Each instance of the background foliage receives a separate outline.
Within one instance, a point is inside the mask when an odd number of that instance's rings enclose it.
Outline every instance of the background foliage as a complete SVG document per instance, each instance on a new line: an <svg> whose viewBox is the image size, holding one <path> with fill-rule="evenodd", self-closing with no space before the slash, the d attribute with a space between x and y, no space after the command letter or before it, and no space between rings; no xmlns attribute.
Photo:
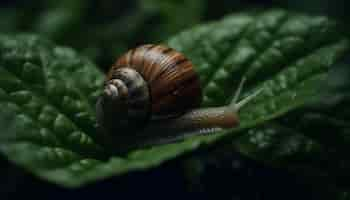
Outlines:
<svg viewBox="0 0 350 200"><path fill-rule="evenodd" d="M68 191L40 181L18 168L8 164L6 160L1 160L3 183L3 192L10 197L20 196L15 190L25 191L34 194L39 191L45 197L54 196L58 198L83 194L87 196L96 194L102 191L113 195L115 187L127 194L133 193L135 188L141 188L142 193L151 194L159 190L166 191L180 197L187 196L217 197L218 194L229 198L252 199L294 198L305 199L315 198L332 199L347 199L348 183L347 139L350 130L348 125L349 113L346 109L349 104L349 78L348 59L341 63L337 64L325 88L324 100L311 105L305 113L296 111L287 119L280 120L257 128L264 143L255 142L256 135L253 130L235 144L212 150L200 152L190 157L181 158L166 164L159 169L148 172L140 172L124 177L113 179L74 191ZM42 1L38 0L34 3L30 1L4 2L0 14L0 32L5 33L30 32L40 33L62 45L72 46L96 62L105 71L115 57L126 49L146 41L159 42L178 32L201 22L206 22L245 8L252 9L263 7L283 7L287 9L332 16L347 24L349 17L346 12L346 1L276 1L264 1L264 5L256 1L198 1L150 0L124 1ZM329 139L330 134L341 137L334 140ZM225 184L218 184L223 178L230 181ZM293 153L289 152L291 146L298 146ZM262 162L255 162L257 158L262 158ZM150 178L155 185L149 186ZM178 163L183 163L181 168ZM168 185L164 186L165 181Z"/></svg>

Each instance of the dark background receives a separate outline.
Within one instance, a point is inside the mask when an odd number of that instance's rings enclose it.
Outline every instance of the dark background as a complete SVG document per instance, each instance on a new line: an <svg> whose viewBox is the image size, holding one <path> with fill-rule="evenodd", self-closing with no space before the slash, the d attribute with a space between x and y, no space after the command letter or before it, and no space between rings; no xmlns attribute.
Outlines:
<svg viewBox="0 0 350 200"><path fill-rule="evenodd" d="M263 1L253 0L248 1L228 0L156 0L122 1L64 0L60 1L44 0L0 1L0 33L28 32L39 33L61 45L71 46L92 59L104 72L118 55L126 50L139 44L160 42L180 31L196 24L219 19L227 14L247 9L268 8L279 7L313 14L328 15L335 18L347 25L350 19L349 9L350 5L349 1L321 0L267 0ZM154 169L142 172L136 172L120 177L115 177L78 189L71 190L62 188L38 179L22 169L9 163L5 158L0 157L0 199L35 198L43 199L86 198L132 198L177 199L181 198L216 199L253 199L335 199L331 192L320 193L320 190L327 190L331 188L317 186L290 172L266 166L234 152L215 152L208 157L207 152L203 151L190 156L183 156Z"/></svg>

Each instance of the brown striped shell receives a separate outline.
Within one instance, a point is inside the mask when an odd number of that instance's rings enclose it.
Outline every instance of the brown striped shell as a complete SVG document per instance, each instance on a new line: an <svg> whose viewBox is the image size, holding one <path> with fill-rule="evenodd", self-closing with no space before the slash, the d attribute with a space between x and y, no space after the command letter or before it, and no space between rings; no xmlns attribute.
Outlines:
<svg viewBox="0 0 350 200"><path fill-rule="evenodd" d="M119 69L119 71L123 68L131 68L138 72L143 78L148 85L148 91L150 95L150 112L153 117L161 117L175 116L183 113L192 108L197 107L200 105L202 98L202 94L198 75L194 71L192 63L182 54L171 48L161 45L154 45L150 44L138 47L129 51L120 57L112 67L107 76L107 80L114 79Z"/></svg>

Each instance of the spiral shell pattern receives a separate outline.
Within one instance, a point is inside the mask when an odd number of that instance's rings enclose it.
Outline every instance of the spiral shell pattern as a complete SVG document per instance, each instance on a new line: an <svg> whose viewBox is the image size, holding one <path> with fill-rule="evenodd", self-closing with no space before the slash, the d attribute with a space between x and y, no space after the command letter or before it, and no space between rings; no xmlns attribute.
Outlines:
<svg viewBox="0 0 350 200"><path fill-rule="evenodd" d="M120 57L112 67L107 76L108 80L112 79L118 70L125 67L134 69L136 71L143 77L148 86L151 102L150 108L153 116L172 116L181 114L192 108L197 107L200 105L202 98L202 93L198 76L195 71L191 62L182 54L171 48L161 45L150 45L143 45L129 51Z"/></svg>

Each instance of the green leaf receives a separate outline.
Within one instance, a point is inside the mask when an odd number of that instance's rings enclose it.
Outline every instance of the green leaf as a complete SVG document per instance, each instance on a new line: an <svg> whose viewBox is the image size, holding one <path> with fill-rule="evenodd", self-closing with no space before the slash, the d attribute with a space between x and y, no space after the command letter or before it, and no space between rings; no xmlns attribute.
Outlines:
<svg viewBox="0 0 350 200"><path fill-rule="evenodd" d="M320 93L320 99L312 104L292 112L286 116L250 130L244 135L234 142L234 149L238 150L242 153L272 166L285 168L298 174L305 177L307 181L316 187L324 187L329 188L326 190L318 190L323 195L329 192L342 194L340 191L348 191L348 180L350 176L349 171L350 163L347 157L349 149L349 131L350 129L349 112L346 108L350 107L349 82L349 78L350 72L347 63L338 63L324 84L322 93ZM232 146L225 150L232 149Z"/></svg>
<svg viewBox="0 0 350 200"><path fill-rule="evenodd" d="M111 176L133 171L154 167L166 161L209 144L230 143L232 139L244 133L243 129L254 127L275 118L282 117L289 111L301 107L318 92L321 81L325 79L329 67L341 57L348 50L348 41L338 30L334 22L324 17L314 17L278 10L270 10L262 12L242 13L229 16L219 21L195 27L170 39L167 43L171 46L187 55L193 61L200 76L205 96L203 106L214 105L222 105L229 102L236 87L242 76L248 77L243 97L262 87L266 88L261 94L240 111L241 127L206 136L191 137L181 142L132 151L122 156L112 155L101 147L94 139L98 136L96 130L94 104L102 86L103 76L87 59L81 57L69 48L59 47L35 36L22 35L16 36L0 36L0 100L2 109L0 116L6 111L10 117L6 117L6 130L0 134L0 150L11 160L43 178L67 187L74 187Z"/></svg>

